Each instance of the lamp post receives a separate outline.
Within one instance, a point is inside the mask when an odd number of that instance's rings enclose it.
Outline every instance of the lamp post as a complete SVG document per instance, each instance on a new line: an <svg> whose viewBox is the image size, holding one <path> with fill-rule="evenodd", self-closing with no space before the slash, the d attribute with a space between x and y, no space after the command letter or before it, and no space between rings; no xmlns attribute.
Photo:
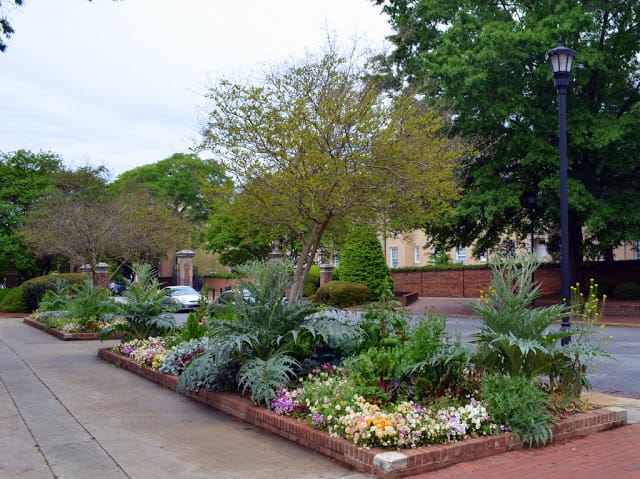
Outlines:
<svg viewBox="0 0 640 479"><path fill-rule="evenodd" d="M530 245L531 253L535 253L534 241L535 229L535 214L537 206L537 195L534 193L527 193L524 197L525 208L529 211L530 227Z"/></svg>
<svg viewBox="0 0 640 479"><path fill-rule="evenodd" d="M524 195L524 207L528 210L529 214L530 224L530 248L532 256L535 252L534 240L535 230L535 215L537 204L537 194L529 192ZM531 277L531 284L534 285L535 283L535 273L532 272ZM535 299L531 303L531 307L535 308Z"/></svg>
<svg viewBox="0 0 640 479"><path fill-rule="evenodd" d="M561 279L562 283L561 292L563 300L569 301L569 283L570 279L569 268L569 233L568 200L568 180L567 137L566 98L571 68L576 52L564 46L564 42L560 39L558 46L546 53L546 60L551 69L558 99L559 137L560 171L560 213L561 235ZM569 330L571 326L569 315L562 318L562 330ZM562 344L567 346L571 341L571 336L562 339Z"/></svg>

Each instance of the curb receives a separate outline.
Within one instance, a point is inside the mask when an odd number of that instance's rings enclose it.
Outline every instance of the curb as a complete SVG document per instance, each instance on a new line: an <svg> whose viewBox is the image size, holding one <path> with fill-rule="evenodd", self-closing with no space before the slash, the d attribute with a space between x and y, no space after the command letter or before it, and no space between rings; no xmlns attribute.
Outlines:
<svg viewBox="0 0 640 479"><path fill-rule="evenodd" d="M342 438L331 437L328 433L313 428L303 421L277 414L262 407L255 406L250 400L238 394L201 391L186 391L185 396L205 404L213 408L326 456L357 471L372 474L381 479L394 479L423 473L521 448L514 435L510 433L467 439L459 442L393 451L381 448L363 449ZM580 413L561 420L553 427L553 443L598 432L627 424L627 410L617 407L607 407L587 413ZM173 391L177 388L178 376L166 375L139 365L133 359L114 353L108 348L100 348L97 354L99 358L143 377Z"/></svg>
<svg viewBox="0 0 640 479"><path fill-rule="evenodd" d="M47 326L37 321L25 317L22 322L27 325L43 331L61 340L65 341L88 340L100 340L99 333L73 333L61 331ZM124 333L115 333L104 340L121 339L124 337Z"/></svg>

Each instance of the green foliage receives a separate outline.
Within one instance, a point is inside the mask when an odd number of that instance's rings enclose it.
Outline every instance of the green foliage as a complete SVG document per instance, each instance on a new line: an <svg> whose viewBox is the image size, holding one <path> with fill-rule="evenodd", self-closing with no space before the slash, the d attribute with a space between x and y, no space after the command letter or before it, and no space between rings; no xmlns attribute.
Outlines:
<svg viewBox="0 0 640 479"><path fill-rule="evenodd" d="M309 271L305 280L303 295L306 297L310 297L314 295L319 287L320 279L320 269L318 265L314 265L309 268Z"/></svg>
<svg viewBox="0 0 640 479"><path fill-rule="evenodd" d="M0 298L0 311L5 312L23 312L27 313L30 312L27 304L25 298L24 290L22 285L14 288L9 288L2 290L2 295Z"/></svg>
<svg viewBox="0 0 640 479"><path fill-rule="evenodd" d="M460 398L474 394L478 386L472 379L468 362L469 356L462 347L460 338L453 338L446 332L446 317L432 313L424 317L419 318L416 326L412 328L407 324L412 315L407 314L390 317L388 312L377 322L364 323L363 328L368 331L367 325L378 325L373 331L379 332L381 326L383 333L376 343L370 335L363 344L367 349L360 349L360 353L344 361L349 373L349 378L362 396L371 402L378 404L409 400L420 402L431 402L445 396Z"/></svg>
<svg viewBox="0 0 640 479"><path fill-rule="evenodd" d="M188 341L200 338L206 335L208 330L206 324L204 324L204 316L198 311L190 311L187 317L186 323L180 329L179 334L184 341Z"/></svg>
<svg viewBox="0 0 640 479"><path fill-rule="evenodd" d="M408 340L408 324L412 316L410 312L400 308L400 303L393 298L393 294L390 290L386 290L381 296L380 300L369 305L363 316L360 326L366 334L365 339L360 346L361 350L368 350L369 348L388 347L398 346L404 341Z"/></svg>
<svg viewBox="0 0 640 479"><path fill-rule="evenodd" d="M395 80L398 87L404 82L423 87L426 99L452 111L453 126L463 137L488 146L469 159L460 175L464 180L464 194L451 214L443 214L437 224L428 225L428 232L442 247L475 244L477 252L498 245L502 234L515 232L522 237L526 236L529 224L528 212L521 202L522 191L538 192L536 220L541 230L554 227L558 217L557 114L556 92L543 54L557 45L559 35L578 53L572 70L568 96L569 168L570 174L569 199L572 259L579 263L585 253L592 257L608 251L624 240L636 239L640 230L640 192L637 182L640 160L638 156L640 118L637 107L640 96L635 79L639 71L640 36L633 34L640 27L640 7L637 1L597 2L578 0L563 2L531 2L520 0L510 2L374 0L384 8L395 31L390 37L396 48L389 55L386 73Z"/></svg>
<svg viewBox="0 0 640 479"><path fill-rule="evenodd" d="M548 408L547 395L528 379L522 376L512 376L490 375L483 378L482 399L488 404L487 408L491 415L493 422L510 426L523 445L543 445L549 442L553 436L550 426L554 423L554 419Z"/></svg>
<svg viewBox="0 0 640 479"><path fill-rule="evenodd" d="M496 257L491 260L492 278L487 292L482 291L480 300L469 305L470 309L480 317L482 324L479 331L472 336L477 347L476 362L483 368L489 371L512 376L522 375L529 379L548 373L554 362L559 360L564 356L557 346L558 341L571 335L571 331L551 330L552 325L570 312L568 307L557 305L531 308L532 302L539 296L540 286L532 284L532 276L539 263L533 255L524 255L519 257Z"/></svg>
<svg viewBox="0 0 640 479"><path fill-rule="evenodd" d="M636 283L621 283L615 286L612 293L612 297L618 299L625 300L636 299L640 299L640 283L634 282Z"/></svg>
<svg viewBox="0 0 640 479"><path fill-rule="evenodd" d="M212 316L208 321L210 337L216 341L216 347L194 360L181 376L179 386L182 390L193 387L194 378L202 378L212 363L220 365L237 361L242 364L238 381L244 389L250 389L255 402L267 402L274 395L275 388L285 387L288 381L289 371L295 364L294 360L303 351L311 353L316 345L321 345L354 335L350 327L336 320L316 314L318 310L312 303L303 301L294 303L287 302L283 297L291 283L291 262L284 261L280 263L251 263L240 269L248 280L240 282L234 299L213 309Z"/></svg>
<svg viewBox="0 0 640 479"><path fill-rule="evenodd" d="M295 368L298 364L295 359L284 353L277 353L265 359L255 357L250 359L243 363L238 373L238 385L242 389L243 393L250 390L252 400L257 404L264 402L265 406L270 408L271 400L276 397L276 390L281 388L289 382L295 375Z"/></svg>
<svg viewBox="0 0 640 479"><path fill-rule="evenodd" d="M406 352L404 360L406 369L412 376L416 396L422 398L437 398L447 394L461 399L467 395L475 396L477 385L469 363L469 354L462 345L461 337L453 337L446 331L446 316L430 313L414 328L409 340L405 345Z"/></svg>
<svg viewBox="0 0 640 479"><path fill-rule="evenodd" d="M101 330L100 338L106 338L115 332L125 332L127 339L145 339L149 337L161 336L175 329L175 321L173 315L163 303L166 294L160 290L160 285L152 267L147 264L135 263L132 268L133 274L138 279L134 282L127 281L127 288L122 295L125 301L116 303L116 313L125 322L110 322Z"/></svg>
<svg viewBox="0 0 640 479"><path fill-rule="evenodd" d="M63 273L38 277L25 281L22 285L28 310L31 312L37 309L44 294L47 291L56 289L56 284L63 280L70 289L74 285L82 284L87 278L87 274L75 273Z"/></svg>
<svg viewBox="0 0 640 479"><path fill-rule="evenodd" d="M371 403L384 404L410 400L410 379L404 366L404 355L405 351L403 345L389 348L371 348L345 361L345 366L349 371L349 380L354 386L359 394Z"/></svg>
<svg viewBox="0 0 640 479"><path fill-rule="evenodd" d="M233 210L237 207L234 202L219 204L216 212L209 217L208 224L204 234L205 236L207 250L219 254L221 263L228 266L238 266L248 262L264 259L272 249L271 241L273 237L270 229L246 219L240 212Z"/></svg>
<svg viewBox="0 0 640 479"><path fill-rule="evenodd" d="M27 277L31 276L38 270L35 258L27 248L19 232L29 211L40 199L46 197L53 189L55 174L63 169L62 160L58 155L47 152L34 153L27 150L19 150L8 153L0 153L0 223L2 227L0 231L0 278L11 268L15 268L18 272ZM0 47L2 43L0 38Z"/></svg>
<svg viewBox="0 0 640 479"><path fill-rule="evenodd" d="M216 201L229 193L231 182L225 173L224 166L213 159L204 160L195 154L177 153L166 159L152 164L144 165L122 173L110 186L115 191L124 191L142 186L149 190L153 199L165 202L171 206L175 213L196 223L203 223L216 208Z"/></svg>
<svg viewBox="0 0 640 479"><path fill-rule="evenodd" d="M339 307L346 307L363 304L371 299L371 292L366 285L341 281L331 281L321 286L316 292L313 298L315 303Z"/></svg>
<svg viewBox="0 0 640 479"><path fill-rule="evenodd" d="M66 309L69 299L69 295L71 291L71 286L61 278L55 278L51 289L45 291L38 305L38 309L41 311L59 311Z"/></svg>
<svg viewBox="0 0 640 479"><path fill-rule="evenodd" d="M105 288L93 284L92 280L86 279L84 282L71 288L72 295L67 303L66 308L69 315L78 324L83 326L103 320L105 316L113 314L116 310L116 305L109 295L109 291Z"/></svg>
<svg viewBox="0 0 640 479"><path fill-rule="evenodd" d="M356 51L351 50L349 56L341 55L331 43L324 53L315 57L307 56L302 60L268 72L254 84L245 84L222 79L208 91L211 107L203 133L202 150L212 150L227 166L242 187L234 197L233 209L244 222L283 233L301 243L289 298L295 301L301 297L308 265L312 265L325 233L344 232L344 226L365 218L379 218L382 214L393 220L393 227L411 227L441 213L459 192L454 178L456 167L466 153L465 143L451 140L447 133L447 121L434 109L427 108L413 92L390 96L383 93Z"/></svg>
<svg viewBox="0 0 640 479"><path fill-rule="evenodd" d="M342 281L365 284L377 299L387 287L391 277L385 259L381 244L374 228L363 226L355 226L347 236L341 252L340 267L340 276Z"/></svg>

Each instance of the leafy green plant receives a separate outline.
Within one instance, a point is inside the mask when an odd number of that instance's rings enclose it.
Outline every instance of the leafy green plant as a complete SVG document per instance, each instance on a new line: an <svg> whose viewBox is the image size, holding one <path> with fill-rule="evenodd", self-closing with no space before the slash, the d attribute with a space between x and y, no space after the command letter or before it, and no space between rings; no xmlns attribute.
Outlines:
<svg viewBox="0 0 640 479"><path fill-rule="evenodd" d="M363 316L360 326L366 333L365 339L361 345L359 350L367 350L373 347L395 347L408 340L408 324L412 316L408 311L400 308L401 304L395 299L390 288L386 288L381 292L379 301L370 304Z"/></svg>
<svg viewBox="0 0 640 479"><path fill-rule="evenodd" d="M80 284L87 279L87 275L79 273L63 273L61 274L54 274L33 278L26 281L21 285L24 292L24 299L27 305L28 311L32 312L37 309L42 297L46 291L53 289L56 282L63 280L69 287Z"/></svg>
<svg viewBox="0 0 640 479"><path fill-rule="evenodd" d="M532 284L532 276L539 263L533 255L528 254L517 257L496 257L491 260L492 280L487 292L481 292L480 300L468 306L480 317L482 324L479 331L473 335L477 350L475 362L487 371L513 376L522 376L532 378L549 373L554 363L563 357L563 353L557 346L558 341L571 335L571 331L550 328L556 321L571 313L569 307L562 305L554 305L547 307L530 307L540 293L540 286Z"/></svg>
<svg viewBox="0 0 640 479"><path fill-rule="evenodd" d="M74 319L80 326L86 326L90 323L95 323L104 319L106 315L110 315L116 312L116 305L109 296L109 293L107 289L93 284L92 280L87 279L80 285L72 288L72 294L67 302L66 308L70 317Z"/></svg>
<svg viewBox="0 0 640 479"><path fill-rule="evenodd" d="M67 282L61 278L57 278L53 281L51 289L44 292L41 300L38 305L38 309L42 312L47 311L57 311L66 310L70 299L71 288Z"/></svg>
<svg viewBox="0 0 640 479"><path fill-rule="evenodd" d="M134 264L132 269L137 281L128 281L128 286L122 295L125 301L116 303L116 314L125 321L109 321L100 333L101 339L108 338L113 332L125 332L127 338L145 339L151 336L159 336L175 329L175 321L173 315L164 303L165 295L160 289L158 280L152 267L147 264Z"/></svg>
<svg viewBox="0 0 640 479"><path fill-rule="evenodd" d="M447 394L457 397L475 394L477 383L472 380L473 376L469 362L469 354L463 346L460 336L452 337L446 330L446 316L433 313L428 313L413 330L409 340L405 345L406 352L404 360L406 370L411 374L413 387L415 396L423 400L441 397Z"/></svg>
<svg viewBox="0 0 640 479"><path fill-rule="evenodd" d="M525 446L544 445L552 439L553 434L550 426L554 423L554 419L548 408L547 395L524 376L516 376L488 375L483 380L482 398L485 402L494 422L510 426L515 434Z"/></svg>
<svg viewBox="0 0 640 479"><path fill-rule="evenodd" d="M210 364L224 364L238 360L241 364L237 381L243 390L250 390L253 400L258 403L263 402L268 406L277 388L284 387L292 376L303 344L308 354L312 351L314 346L328 343L333 340L353 335L352 329L335 319L319 315L315 305L304 301L289 303L283 298L292 281L292 264L286 261L279 263L251 263L242 268L242 272L249 280L240 282L235 299L220 307L224 313L221 317L214 308L212 317L208 319L210 337L216 342L216 347L206 351L188 366L180 379L179 389L193 388L194 378L202 378ZM228 311L234 312L229 316Z"/></svg>
<svg viewBox="0 0 640 479"><path fill-rule="evenodd" d="M204 316L199 310L189 312L186 322L179 331L181 338L185 341L189 341L193 339L201 338L207 334L207 328Z"/></svg>

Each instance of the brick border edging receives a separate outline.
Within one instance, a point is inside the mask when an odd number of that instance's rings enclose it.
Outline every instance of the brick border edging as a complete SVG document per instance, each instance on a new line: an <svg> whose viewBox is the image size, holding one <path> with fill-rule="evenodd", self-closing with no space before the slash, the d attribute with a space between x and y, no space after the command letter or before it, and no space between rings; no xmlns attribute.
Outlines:
<svg viewBox="0 0 640 479"><path fill-rule="evenodd" d="M262 407L256 406L249 400L237 394L201 390L197 392L187 391L184 395L240 420L258 427L326 456L357 471L372 474L381 479L394 479L423 473L450 466L460 462L474 460L521 448L514 435L509 433L469 439L443 445L433 445L413 449L391 450L379 448L365 449L356 446L345 439L332 437L328 433L313 428L301 420L279 415ZM627 411L621 408L611 407L573 415L552 426L555 442L582 436L627 424ZM178 376L167 375L139 365L133 360L115 353L109 348L100 348L97 354L102 359L145 378L171 390L176 391Z"/></svg>
<svg viewBox="0 0 640 479"><path fill-rule="evenodd" d="M73 333L61 331L47 326L39 322L26 317L23 319L23 323L32 327L39 329L64 341L83 340L99 340L99 333ZM125 335L122 333L116 333L111 335L108 339L122 339Z"/></svg>

